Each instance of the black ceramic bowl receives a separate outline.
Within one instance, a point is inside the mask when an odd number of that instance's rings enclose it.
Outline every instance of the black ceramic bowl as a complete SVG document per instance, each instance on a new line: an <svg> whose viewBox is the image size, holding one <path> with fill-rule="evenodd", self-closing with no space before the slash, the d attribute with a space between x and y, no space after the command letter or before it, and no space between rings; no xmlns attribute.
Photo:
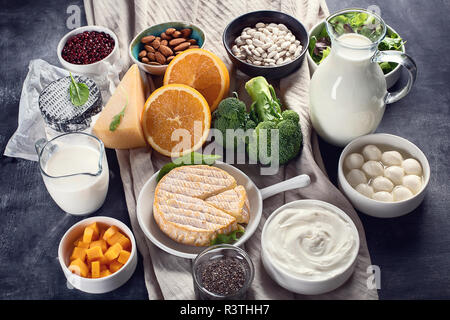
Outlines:
<svg viewBox="0 0 450 320"><path fill-rule="evenodd" d="M222 37L223 43L228 54L233 63L243 72L250 76L262 76L273 79L284 77L298 69L301 65L304 59L309 43L309 38L306 29L302 23L290 15L276 11L268 11L264 10L247 13L238 17L229 23L225 29ZM241 35L242 31L245 27L254 27L257 22L270 23L281 23L287 26L288 28L300 42L303 48L300 55L294 60L288 63L277 66L257 66L238 59L232 52L231 49L236 38Z"/></svg>

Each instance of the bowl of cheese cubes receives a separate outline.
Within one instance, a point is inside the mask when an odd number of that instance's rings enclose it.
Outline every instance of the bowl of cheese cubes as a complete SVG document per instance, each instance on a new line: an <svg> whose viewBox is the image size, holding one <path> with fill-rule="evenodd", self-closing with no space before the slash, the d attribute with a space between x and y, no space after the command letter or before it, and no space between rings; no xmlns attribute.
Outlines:
<svg viewBox="0 0 450 320"><path fill-rule="evenodd" d="M111 217L99 216L85 219L75 224L65 233L59 245L58 254L60 264L68 282L74 287L84 292L91 293L105 293L114 290L124 284L131 277L135 270L137 263L137 256L135 239L130 229L123 223Z"/></svg>

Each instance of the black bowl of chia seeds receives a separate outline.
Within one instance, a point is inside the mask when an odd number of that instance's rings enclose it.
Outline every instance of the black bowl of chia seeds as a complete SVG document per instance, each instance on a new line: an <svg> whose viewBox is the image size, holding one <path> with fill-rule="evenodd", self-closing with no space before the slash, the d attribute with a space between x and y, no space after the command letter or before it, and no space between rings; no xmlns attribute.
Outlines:
<svg viewBox="0 0 450 320"><path fill-rule="evenodd" d="M248 254L243 250L235 246L226 244L219 244L221 245L212 246L200 253L194 261L192 270L194 286L197 299L204 300L241 300L246 298L247 292L254 278L254 266Z"/></svg>

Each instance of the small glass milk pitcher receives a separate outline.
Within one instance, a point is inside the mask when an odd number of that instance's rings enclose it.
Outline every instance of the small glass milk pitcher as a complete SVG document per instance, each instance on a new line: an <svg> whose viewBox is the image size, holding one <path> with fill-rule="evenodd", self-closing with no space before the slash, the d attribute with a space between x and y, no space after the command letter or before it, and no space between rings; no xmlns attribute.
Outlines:
<svg viewBox="0 0 450 320"><path fill-rule="evenodd" d="M313 127L322 138L332 144L339 146L344 146L352 140L360 136L372 133L376 130L383 116L386 105L397 101L405 96L410 90L416 78L417 69L414 61L405 53L398 51L379 51L378 46L386 34L386 23L376 14L364 9L346 9L329 16L326 20L326 28L331 40L331 50L329 54L321 63L313 75L310 85L310 110ZM385 78L378 62L392 62L402 64L408 72L409 78L405 87L395 92L387 92Z"/></svg>
<svg viewBox="0 0 450 320"><path fill-rule="evenodd" d="M104 146L101 140L94 136L83 132L73 132L60 135L48 141L45 139L41 139L36 142L35 146L39 159L39 165L40 171L47 189L53 199L61 209L70 214L75 215L86 215L94 212L102 206L105 200L107 194L109 183L109 170Z"/></svg>

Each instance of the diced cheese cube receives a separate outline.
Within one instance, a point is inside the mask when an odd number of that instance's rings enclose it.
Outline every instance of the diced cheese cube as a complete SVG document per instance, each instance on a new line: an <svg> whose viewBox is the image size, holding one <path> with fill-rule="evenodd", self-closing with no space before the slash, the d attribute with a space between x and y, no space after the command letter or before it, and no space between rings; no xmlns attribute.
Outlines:
<svg viewBox="0 0 450 320"><path fill-rule="evenodd" d="M72 254L70 258L70 260L80 259L80 260L84 261L86 258L86 250L85 248L75 247L73 250Z"/></svg>
<svg viewBox="0 0 450 320"><path fill-rule="evenodd" d="M101 239L99 240L97 240L90 243L89 248L93 248L93 247L97 246L101 247L103 254L107 249L107 244L105 240Z"/></svg>
<svg viewBox="0 0 450 320"><path fill-rule="evenodd" d="M91 244L81 241L79 241L77 246L81 248L88 249L90 245Z"/></svg>
<svg viewBox="0 0 450 320"><path fill-rule="evenodd" d="M100 234L99 228L97 222L95 222L88 226L88 227L92 228L94 230L93 239L94 240L98 239L99 237L99 232Z"/></svg>
<svg viewBox="0 0 450 320"><path fill-rule="evenodd" d="M117 232L118 232L118 228L116 226L112 226L108 228L105 232L102 238L105 240L107 240Z"/></svg>
<svg viewBox="0 0 450 320"><path fill-rule="evenodd" d="M113 274L114 273L120 269L120 268L124 265L116 260L114 260L110 265L110 270Z"/></svg>
<svg viewBox="0 0 450 320"><path fill-rule="evenodd" d="M83 242L87 243L91 243L94 239L94 229L90 227L86 227L84 231L83 238Z"/></svg>
<svg viewBox="0 0 450 320"><path fill-rule="evenodd" d="M111 246L115 244L116 243L120 243L123 249L129 249L131 245L131 243L129 239L126 236L119 232L116 232L116 233L107 239L108 244Z"/></svg>
<svg viewBox="0 0 450 320"><path fill-rule="evenodd" d="M106 269L100 272L100 276L101 278L104 277L108 276L112 274L109 269Z"/></svg>
<svg viewBox="0 0 450 320"><path fill-rule="evenodd" d="M89 272L88 266L80 259L76 259L72 261L71 262L68 268L71 272L81 276L83 277L87 277Z"/></svg>
<svg viewBox="0 0 450 320"><path fill-rule="evenodd" d="M105 253L105 257L110 261L111 261L117 258L122 250L122 245L121 247L120 243L116 243L110 247Z"/></svg>
<svg viewBox="0 0 450 320"><path fill-rule="evenodd" d="M117 261L123 264L125 264L129 258L131 253L129 251L123 250L122 250L119 255L117 259Z"/></svg>
<svg viewBox="0 0 450 320"><path fill-rule="evenodd" d="M98 261L93 261L91 264L91 270L92 278L99 278L100 276L100 262Z"/></svg>
<svg viewBox="0 0 450 320"><path fill-rule="evenodd" d="M97 246L91 248L87 249L86 250L88 262L89 261L99 260L102 259L104 255L103 254L101 247Z"/></svg>

